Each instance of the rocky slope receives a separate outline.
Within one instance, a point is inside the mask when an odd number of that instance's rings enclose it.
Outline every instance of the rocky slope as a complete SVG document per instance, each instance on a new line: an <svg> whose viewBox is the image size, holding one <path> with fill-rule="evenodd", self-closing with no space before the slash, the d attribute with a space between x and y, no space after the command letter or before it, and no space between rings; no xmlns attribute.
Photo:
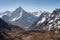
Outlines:
<svg viewBox="0 0 60 40"><path fill-rule="evenodd" d="M0 30L0 40L60 40L60 33L49 32L43 31L39 31L31 30L29 31L30 30L26 31L19 32L13 31L3 31L1 32Z"/></svg>
<svg viewBox="0 0 60 40"><path fill-rule="evenodd" d="M60 30L60 9L56 9L51 13L45 12L41 14L38 20L37 19L37 23L36 21L33 26L29 27L32 29L41 30L47 30L47 31L51 30L57 32L59 32Z"/></svg>

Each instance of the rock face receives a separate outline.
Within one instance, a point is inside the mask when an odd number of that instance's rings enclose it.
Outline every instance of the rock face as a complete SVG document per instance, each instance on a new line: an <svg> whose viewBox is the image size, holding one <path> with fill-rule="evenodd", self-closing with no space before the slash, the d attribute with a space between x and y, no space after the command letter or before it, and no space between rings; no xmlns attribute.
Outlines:
<svg viewBox="0 0 60 40"><path fill-rule="evenodd" d="M48 30L57 31L55 32L60 31L60 9L55 9L52 13L51 13L46 12L45 14L45 12L41 14L39 19L38 20L35 24L35 25L31 27L33 29L42 30L46 30L50 31Z"/></svg>

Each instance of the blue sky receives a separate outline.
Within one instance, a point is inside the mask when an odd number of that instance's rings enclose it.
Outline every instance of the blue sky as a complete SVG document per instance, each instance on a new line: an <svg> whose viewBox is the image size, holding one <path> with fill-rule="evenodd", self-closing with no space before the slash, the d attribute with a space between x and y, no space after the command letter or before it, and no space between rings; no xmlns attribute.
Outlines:
<svg viewBox="0 0 60 40"><path fill-rule="evenodd" d="M31 12L40 10L45 11L43 10L47 11L51 11L50 12L56 8L60 8L60 0L0 0L0 12L7 11L8 10L12 11L19 7L20 6L25 10L30 12L33 11Z"/></svg>

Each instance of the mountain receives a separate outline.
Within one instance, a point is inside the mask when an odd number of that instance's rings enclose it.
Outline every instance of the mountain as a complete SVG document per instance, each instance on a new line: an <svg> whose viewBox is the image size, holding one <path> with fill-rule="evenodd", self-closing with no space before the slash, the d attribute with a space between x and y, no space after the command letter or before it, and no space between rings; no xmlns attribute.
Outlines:
<svg viewBox="0 0 60 40"><path fill-rule="evenodd" d="M12 11L6 11L4 12L0 12L0 18L5 15L8 15L6 16L10 17L12 13Z"/></svg>
<svg viewBox="0 0 60 40"><path fill-rule="evenodd" d="M1 14L6 15L10 17L12 15L12 11L6 11Z"/></svg>
<svg viewBox="0 0 60 40"><path fill-rule="evenodd" d="M35 24L35 20L36 22L39 17L40 14L41 16L42 12L42 11L35 12L29 13L31 12L26 12L22 7L18 7L15 11L11 12L12 11L6 11L1 13L1 15L0 15L2 19L6 22L9 22L15 25L22 26L20 27L26 28L30 27L34 22Z"/></svg>
<svg viewBox="0 0 60 40"><path fill-rule="evenodd" d="M51 30L55 31L54 30L56 31L60 29L60 9L55 9L52 13L46 12L40 12L42 11L35 12L29 13L31 12L26 12L23 8L19 7L14 11L12 12L10 16L6 15L9 13L10 15L10 12L8 11L5 12L5 15L3 12L4 15L2 17L3 20L8 23L8 22L12 24L20 26L22 28L36 29L43 30L49 30L47 31ZM0 15L2 14L1 12Z"/></svg>
<svg viewBox="0 0 60 40"><path fill-rule="evenodd" d="M12 14L10 18L10 21L15 21L19 19L21 17L24 10L20 7L16 9Z"/></svg>
<svg viewBox="0 0 60 40"><path fill-rule="evenodd" d="M9 16L5 15L1 17L3 18L2 19L6 22L8 22L9 18Z"/></svg>
<svg viewBox="0 0 60 40"><path fill-rule="evenodd" d="M51 13L45 12L41 14L37 22L33 24L35 24L36 25L29 27L32 29L42 30L51 31L59 32L60 30L60 9L56 9Z"/></svg>
<svg viewBox="0 0 60 40"><path fill-rule="evenodd" d="M27 12L23 9L20 7L18 8L14 11L10 17L9 22L16 25L20 26L24 28L27 28L33 24L38 18L39 17L35 17L37 16L30 14L32 13Z"/></svg>
<svg viewBox="0 0 60 40"><path fill-rule="evenodd" d="M32 25L30 28L32 29L35 28L33 29L37 28L35 29L41 29L39 28L43 27L44 24L46 24L48 16L50 16L51 13L47 12L43 12L39 17L37 21L33 24ZM41 27L37 27L39 24ZM42 24L43 24L43 25L42 26Z"/></svg>
<svg viewBox="0 0 60 40"><path fill-rule="evenodd" d="M12 13L11 11L4 11L6 12L1 12L0 14L0 18L4 20L6 22L8 22L10 17Z"/></svg>

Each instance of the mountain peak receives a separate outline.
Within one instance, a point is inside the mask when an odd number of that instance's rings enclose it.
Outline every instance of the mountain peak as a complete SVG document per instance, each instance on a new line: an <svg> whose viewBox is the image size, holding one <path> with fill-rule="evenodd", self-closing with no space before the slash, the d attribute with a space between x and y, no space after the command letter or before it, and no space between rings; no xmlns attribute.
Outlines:
<svg viewBox="0 0 60 40"><path fill-rule="evenodd" d="M57 8L52 12L55 14L60 14L60 7L58 10Z"/></svg>
<svg viewBox="0 0 60 40"><path fill-rule="evenodd" d="M22 9L22 7L17 7L20 9Z"/></svg>
<svg viewBox="0 0 60 40"><path fill-rule="evenodd" d="M18 7L16 10L16 11L19 10L19 11L24 10L22 7Z"/></svg>
<svg viewBox="0 0 60 40"><path fill-rule="evenodd" d="M18 7L12 14L10 18L13 22L14 21L18 19L22 16L23 12L25 12L23 8L22 7Z"/></svg>

